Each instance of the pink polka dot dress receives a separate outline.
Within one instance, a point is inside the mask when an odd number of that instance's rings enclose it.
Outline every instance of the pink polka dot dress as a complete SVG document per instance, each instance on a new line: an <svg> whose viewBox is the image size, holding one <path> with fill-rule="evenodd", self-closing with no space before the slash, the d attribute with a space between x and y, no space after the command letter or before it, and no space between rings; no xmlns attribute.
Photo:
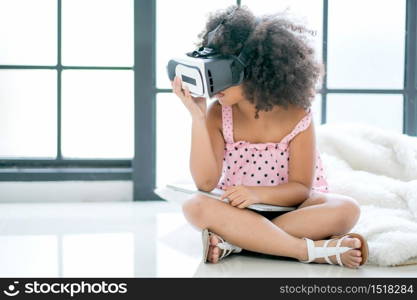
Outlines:
<svg viewBox="0 0 417 300"><path fill-rule="evenodd" d="M232 106L222 106L222 118L223 134L225 138L225 146L223 162L222 175L216 188L223 189L228 186L235 186L239 185L252 186L273 186L289 182L288 180L289 145L292 139L299 133L306 129L312 121L312 114L311 109L308 110L306 116L295 126L293 130L278 143L273 142L252 144L246 141L234 141L233 136L233 123ZM321 159L318 151L316 151L316 159L314 180L312 188L312 191L328 192L328 185L323 168Z"/></svg>

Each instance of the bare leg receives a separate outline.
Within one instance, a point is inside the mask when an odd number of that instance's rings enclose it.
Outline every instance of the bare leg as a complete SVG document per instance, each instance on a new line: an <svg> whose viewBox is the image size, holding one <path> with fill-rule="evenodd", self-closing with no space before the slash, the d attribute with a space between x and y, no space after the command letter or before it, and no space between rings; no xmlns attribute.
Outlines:
<svg viewBox="0 0 417 300"><path fill-rule="evenodd" d="M183 207L184 214L186 218L191 224L200 229L208 228L211 231L219 235L227 241L244 249L256 252L280 256L285 256L300 259L303 255L303 247L305 247L305 242L297 238L290 235L278 227L262 216L250 210L237 208L218 200L202 195L196 195L186 202Z"/></svg>
<svg viewBox="0 0 417 300"><path fill-rule="evenodd" d="M337 194L329 193L314 193L294 211L282 215L272 220L273 223L288 233L296 237L306 237L315 241L325 239L334 235L341 235L347 233L356 223L360 214L360 209L356 201L349 197ZM353 250L341 255L342 260L345 265L352 268L357 267L362 260L361 253L359 250ZM356 238L344 241L341 245L353 248L360 248L360 241ZM329 258L333 263L337 263L334 255ZM328 246L335 246L337 241L331 241ZM324 258L320 258L315 262L325 263ZM323 240L316 243L320 247L324 242ZM220 253L220 249L215 252Z"/></svg>
<svg viewBox="0 0 417 300"><path fill-rule="evenodd" d="M308 258L305 241L298 238L304 236L314 240L324 238L334 234L344 233L352 227L357 219L357 206L345 196L334 197L328 194L327 197L316 197L307 199L296 211L283 215L273 220L273 223L260 215L249 210L236 208L222 202L202 196L197 196L189 200L183 207L184 213L189 222L200 229L207 228L223 237L227 241L238 246L251 251L275 255L291 257L304 260ZM342 260L347 266L356 267L352 260L356 261L356 266L360 261L360 251L352 250L342 255ZM211 261L216 263L220 252L219 248L215 246L218 242L217 236L212 236ZM347 239L341 244L354 248L360 247L360 241L356 239ZM346 209L352 209L352 216L351 220L346 221ZM324 243L319 241L318 245ZM348 255L356 258L347 257Z"/></svg>
<svg viewBox="0 0 417 300"><path fill-rule="evenodd" d="M337 194L329 193L317 193L313 194L295 210L284 214L270 221L291 235L299 238L306 237L313 240L320 240L335 235L339 235L347 233L356 223L360 214L360 209L355 200L349 197Z"/></svg>

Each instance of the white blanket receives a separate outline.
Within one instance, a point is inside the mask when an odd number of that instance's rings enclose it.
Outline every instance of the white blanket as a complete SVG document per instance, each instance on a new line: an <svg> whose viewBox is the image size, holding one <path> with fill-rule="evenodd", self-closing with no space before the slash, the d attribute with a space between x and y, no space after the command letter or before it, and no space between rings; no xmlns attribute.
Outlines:
<svg viewBox="0 0 417 300"><path fill-rule="evenodd" d="M317 127L317 140L330 188L330 192L345 194L356 199L361 206L361 217L352 231L362 234L368 241L370 250L369 263L384 266L390 266L417 263L417 138L361 124L346 124L328 124Z"/></svg>

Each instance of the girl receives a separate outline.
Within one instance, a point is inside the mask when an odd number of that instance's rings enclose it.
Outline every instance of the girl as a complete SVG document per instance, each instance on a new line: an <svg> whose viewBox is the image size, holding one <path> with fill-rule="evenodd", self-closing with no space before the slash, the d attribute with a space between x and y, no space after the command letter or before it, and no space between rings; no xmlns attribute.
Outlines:
<svg viewBox="0 0 417 300"><path fill-rule="evenodd" d="M203 230L204 262L216 263L231 253L245 250L273 255L291 257L303 262L327 263L356 268L366 262L368 254L366 240L360 235L352 233L346 234L357 222L360 212L359 206L353 198L329 192L320 156L316 148L315 134L310 107L316 84L322 73L320 65L315 62L313 49L308 45L305 35L308 31L302 26L297 26L282 15L265 16L257 22L253 14L245 7L231 7L211 15L206 25L206 30L199 35L201 39L200 46L210 46L225 55L237 55L244 45L250 48L251 57L242 84L228 88L215 95L216 101L206 110L206 98L193 98L177 76L172 83L173 91L181 100L192 116L192 141L190 159L190 168L194 182L200 190L209 191L217 187L224 190L223 199L227 198L228 203L201 195L194 196L183 205L183 211L186 218L192 225ZM296 210L282 214L267 215L245 208L253 203L260 203L284 206L297 206ZM214 38L210 37L211 44L207 45L209 32L222 23Z"/></svg>

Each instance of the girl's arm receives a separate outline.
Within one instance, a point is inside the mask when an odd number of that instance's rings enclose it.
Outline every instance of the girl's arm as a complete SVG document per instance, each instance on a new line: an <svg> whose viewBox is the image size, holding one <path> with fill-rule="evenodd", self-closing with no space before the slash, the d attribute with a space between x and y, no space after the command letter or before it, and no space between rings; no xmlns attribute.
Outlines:
<svg viewBox="0 0 417 300"><path fill-rule="evenodd" d="M308 188L302 184L297 182L288 182L288 183L277 185L279 186L248 186L247 188L255 193L260 200L259 203L275 205L282 206L297 206L299 205L308 198L309 192Z"/></svg>
<svg viewBox="0 0 417 300"><path fill-rule="evenodd" d="M182 83L180 77L176 77L172 83L173 92L180 98L184 105L190 112L192 119L192 131L190 161L190 170L194 181L198 189L205 191L210 191L216 187L221 175L222 161L224 150L224 143L221 131L221 106L217 101L213 103L207 111L205 98L195 98L191 96L187 87L182 88Z"/></svg>
<svg viewBox="0 0 417 300"><path fill-rule="evenodd" d="M190 170L195 183L198 189L205 191L212 191L216 186L221 176L223 155L224 153L224 141L219 124L221 124L221 105L216 101L208 108L207 117L201 117L193 118L192 123L192 134L190 160Z"/></svg>
<svg viewBox="0 0 417 300"><path fill-rule="evenodd" d="M316 161L316 147L314 125L312 120L311 123L307 129L299 133L290 143L289 176L288 183L270 187L266 186L258 187L254 186L246 187L253 192L259 197L260 203L284 206L297 206L307 199L309 196L314 178L314 169Z"/></svg>

